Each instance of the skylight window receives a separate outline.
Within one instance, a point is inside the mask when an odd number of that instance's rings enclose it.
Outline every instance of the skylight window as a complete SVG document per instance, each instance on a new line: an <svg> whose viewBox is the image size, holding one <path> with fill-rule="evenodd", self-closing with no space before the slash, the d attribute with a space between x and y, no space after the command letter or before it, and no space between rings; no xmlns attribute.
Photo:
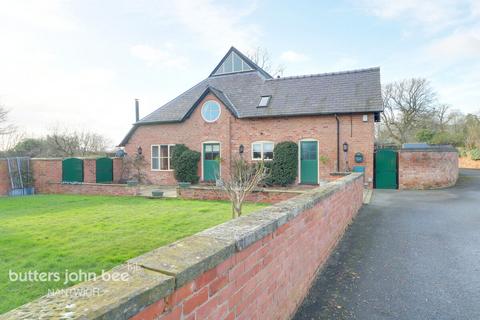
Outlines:
<svg viewBox="0 0 480 320"><path fill-rule="evenodd" d="M258 105L258 107L267 107L269 104L271 97L272 96L262 96Z"/></svg>

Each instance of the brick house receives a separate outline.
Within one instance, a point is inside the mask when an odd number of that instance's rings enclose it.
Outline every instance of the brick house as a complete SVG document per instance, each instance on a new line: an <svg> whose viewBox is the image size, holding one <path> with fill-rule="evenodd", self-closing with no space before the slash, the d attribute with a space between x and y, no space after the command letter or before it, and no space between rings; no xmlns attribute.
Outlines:
<svg viewBox="0 0 480 320"><path fill-rule="evenodd" d="M176 184L170 162L171 147L176 144L185 144L191 149L201 152L199 175L202 181L214 180L214 171L218 169L222 177L229 173L229 163L236 156L241 156L250 161L270 160L274 157L273 150L276 143L289 140L299 144L299 169L297 184L317 184L321 181L329 178L332 172L349 170L355 167L365 170L366 180L371 187L373 176L374 134L374 122L378 121L382 106L380 76L380 68L374 68L333 73L274 78L239 51L232 47L208 77L155 111L136 122L121 143L127 153L135 154L140 146L145 157L150 163L146 174L151 182L157 184ZM363 154L363 162L355 163L355 154ZM343 151L344 144L348 144L348 152ZM222 160L219 165L214 159L218 157Z"/></svg>

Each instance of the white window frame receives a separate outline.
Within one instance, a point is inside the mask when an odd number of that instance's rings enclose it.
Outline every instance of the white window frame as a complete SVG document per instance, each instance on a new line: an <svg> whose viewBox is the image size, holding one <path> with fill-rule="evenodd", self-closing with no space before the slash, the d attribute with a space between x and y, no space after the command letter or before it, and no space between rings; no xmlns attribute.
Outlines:
<svg viewBox="0 0 480 320"><path fill-rule="evenodd" d="M201 116L204 121L208 123L213 123L219 120L221 116L222 108L219 102L218 102L214 100L207 100L202 104L201 111ZM214 118L216 119L210 121L205 118L203 114L203 110L207 103L210 103L208 102L212 102L219 106L219 112L217 118Z"/></svg>
<svg viewBox="0 0 480 320"><path fill-rule="evenodd" d="M173 168L171 168L171 150L174 145L175 147L175 144L153 144L155 145L151 145L151 152L150 156L151 164L151 171L173 171ZM167 157L168 161L168 169L161 169L161 159L165 158L166 157L161 157L161 147L163 146L168 146L168 153ZM153 158L154 160L153 153L153 147L158 147L158 157L154 157L159 160L158 161L158 169L154 169L153 166Z"/></svg>
<svg viewBox="0 0 480 320"><path fill-rule="evenodd" d="M273 154L273 150L275 146L275 143L272 141L256 141L251 143L251 159L254 161L271 161L274 159L264 159L264 144L268 143L273 145L272 152ZM261 158L254 158L254 150L253 146L256 144L260 144L261 146Z"/></svg>

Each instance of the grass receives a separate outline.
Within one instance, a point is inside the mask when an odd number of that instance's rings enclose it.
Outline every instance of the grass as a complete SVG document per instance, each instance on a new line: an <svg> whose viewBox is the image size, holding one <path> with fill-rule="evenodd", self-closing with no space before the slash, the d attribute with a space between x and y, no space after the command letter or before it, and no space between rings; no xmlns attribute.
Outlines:
<svg viewBox="0 0 480 320"><path fill-rule="evenodd" d="M94 196L60 195L40 195L31 197L0 198L0 314L48 293L48 289L56 289L70 286L75 283L64 284L64 275L66 270L75 272L79 270L99 273L103 270L107 270L133 257L229 220L231 215L230 203L221 201L194 201L175 199L152 200L143 198ZM43 282L37 281L27 282L9 281L9 269L19 274L30 271L47 272L58 272L61 276L60 281ZM248 213L265 206L264 204L246 204L243 209Z"/></svg>

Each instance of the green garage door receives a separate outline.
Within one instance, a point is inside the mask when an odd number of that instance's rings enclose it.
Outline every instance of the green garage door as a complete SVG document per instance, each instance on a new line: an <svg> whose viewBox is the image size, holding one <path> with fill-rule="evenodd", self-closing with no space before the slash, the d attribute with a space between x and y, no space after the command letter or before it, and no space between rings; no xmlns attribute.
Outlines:
<svg viewBox="0 0 480 320"><path fill-rule="evenodd" d="M300 179L300 183L305 184L318 184L318 143L315 141L300 141L300 162L301 170Z"/></svg>
<svg viewBox="0 0 480 320"><path fill-rule="evenodd" d="M375 187L379 189L398 189L397 178L397 152L393 150L389 149L379 149L375 154Z"/></svg>

